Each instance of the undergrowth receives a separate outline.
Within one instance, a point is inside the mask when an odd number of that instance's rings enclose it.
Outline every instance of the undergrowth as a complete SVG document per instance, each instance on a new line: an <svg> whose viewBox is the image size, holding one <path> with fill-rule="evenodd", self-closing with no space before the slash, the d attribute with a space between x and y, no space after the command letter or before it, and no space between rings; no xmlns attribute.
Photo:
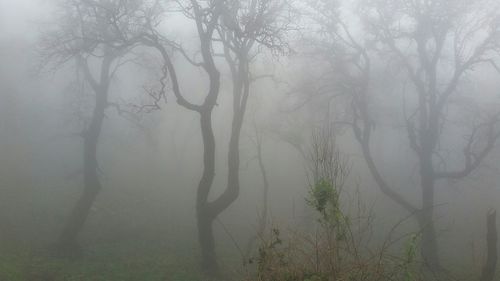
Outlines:
<svg viewBox="0 0 500 281"><path fill-rule="evenodd" d="M308 233L300 233L296 231L289 231L285 238L282 232L276 228L272 229L268 237L264 238L255 257L250 260L250 264L255 265L256 271L254 275L248 277L248 280L269 281L421 281L418 271L417 251L420 235L414 234L408 237L400 255L396 256L390 254L387 245L392 243L384 243L384 246L376 250L369 248L362 236L366 233L358 218L357 227L353 227L353 220L341 208L339 190L328 179L320 179L311 188L306 202L317 212L317 225L315 230ZM365 224L369 224L373 221L365 216Z"/></svg>

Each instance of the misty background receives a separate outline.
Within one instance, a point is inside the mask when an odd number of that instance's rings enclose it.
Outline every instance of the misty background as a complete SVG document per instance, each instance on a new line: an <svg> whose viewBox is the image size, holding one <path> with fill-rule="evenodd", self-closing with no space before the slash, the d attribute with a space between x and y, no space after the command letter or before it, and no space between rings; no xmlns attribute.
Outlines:
<svg viewBox="0 0 500 281"><path fill-rule="evenodd" d="M157 89L164 61L152 48L139 47L130 62L119 68L110 81L109 100L120 105L123 112L112 106L106 110L97 152L99 178L102 186L78 238L87 259L98 261L145 255L167 260L167 264L184 272L197 268L200 254L198 241L196 197L198 184L203 171L203 145L198 115L177 104L170 87L151 111L144 106L153 104L147 89ZM358 195L364 205L374 213L372 245L380 244L392 227L409 214L382 192L373 177L358 143L346 120L351 117L349 100L329 98L332 93L313 95L321 83L335 84L339 76L328 72L329 62L316 53L322 47L309 38L316 36L303 4L295 0L295 15L286 38L289 50L279 55L263 48L251 65L252 73L268 76L252 83L239 143L240 185L238 198L214 220L213 226L219 265L231 272L241 270L241 250L257 230L259 216L263 206L263 181L254 140L257 132L262 138L262 157L269 183L269 225L284 230L307 229L317 221L307 201L312 179L308 159L312 132L328 123L335 127L336 145L348 159L351 169L344 191L346 209L356 209L352 202ZM5 254L0 263L19 255L45 255L56 241L83 189L83 140L81 136L93 109L92 91L81 95L85 82L77 82L77 67L69 62L54 68L45 66L40 54L41 39L57 18L59 1L37 0L0 1L0 255ZM444 179L436 182L434 198L434 218L442 263L452 269L466 268L471 272L480 272L485 259L486 215L490 209L500 207L500 150L495 146L471 174L459 179ZM372 60L373 93L369 107L375 125L369 145L379 170L392 188L417 206L421 201L419 161L408 142L403 104L417 104L411 83L400 66L391 66L385 53ZM485 113L499 111L500 76L496 68L483 64L476 67L463 79L451 104L445 109L451 124L439 134L446 170L462 169L463 161L462 150L469 127ZM221 57L215 57L221 76L221 89L211 117L215 138L215 176L209 198L214 199L225 191L228 169L227 159L233 110L231 72ZM192 20L172 11L170 16L157 28L182 45L188 54L200 60L198 37ZM185 62L180 54L172 50L179 83L190 102L203 103L208 78L204 71ZM344 5L346 22L360 40L364 40L362 24L355 16L357 12L349 3ZM406 218L396 230L400 234L419 230L418 222ZM490 55L497 63L500 56Z"/></svg>

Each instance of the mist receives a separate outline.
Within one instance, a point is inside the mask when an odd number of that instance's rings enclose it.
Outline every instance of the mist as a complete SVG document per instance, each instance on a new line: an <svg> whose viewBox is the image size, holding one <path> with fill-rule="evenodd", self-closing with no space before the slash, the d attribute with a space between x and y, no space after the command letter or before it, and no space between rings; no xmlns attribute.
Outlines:
<svg viewBox="0 0 500 281"><path fill-rule="evenodd" d="M127 280L147 281L238 280L246 281L435 280L499 280L496 212L500 203L500 2L492 0L455 1L435 0L32 0L0 1L0 281Z"/></svg>

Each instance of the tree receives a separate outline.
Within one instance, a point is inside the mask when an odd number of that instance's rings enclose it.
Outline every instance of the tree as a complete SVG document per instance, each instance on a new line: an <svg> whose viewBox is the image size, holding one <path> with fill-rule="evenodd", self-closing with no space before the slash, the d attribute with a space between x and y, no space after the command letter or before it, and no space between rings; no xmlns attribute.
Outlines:
<svg viewBox="0 0 500 281"><path fill-rule="evenodd" d="M170 40L156 30L156 25L147 23L148 30L142 34L141 42L147 46L154 48L159 52L164 62L163 71L166 79L168 75L172 91L179 105L198 114L200 118L200 128L203 145L203 172L197 188L196 205L198 236L202 253L202 268L210 275L218 275L218 268L215 253L215 242L213 232L213 221L216 217L212 205L208 200L209 193L213 183L215 174L215 140L212 121L212 111L217 104L221 83L220 72L215 62L213 51L213 38L222 10L223 1L219 0L198 1L192 0L186 3L177 2L183 13L190 19L194 21L199 42L199 50L201 54L201 63L192 59L180 45ZM179 84L176 68L172 62L170 48L182 54L188 63L203 69L208 78L207 92L202 103L198 105L187 100Z"/></svg>
<svg viewBox="0 0 500 281"><path fill-rule="evenodd" d="M223 46L225 60L229 67L232 83L233 113L228 155L228 168L227 187L223 194L214 202L216 212L220 213L228 207L237 199L240 187L239 171L240 163L240 153L239 149L241 132L247 109L247 104L252 88L252 84L261 78L272 77L268 75L253 75L251 68L253 63L263 54L263 47L272 52L282 53L289 49L285 40L286 31L289 31L290 19L284 16L288 2L281 0L247 0L245 1L229 1L222 17L222 21L217 30ZM269 185L262 157L262 138L255 127L256 135L255 144L257 148L257 155L259 167L263 178L264 188L264 207L257 235L262 234L267 222L267 198ZM247 249L251 249L252 242L249 241Z"/></svg>
<svg viewBox="0 0 500 281"><path fill-rule="evenodd" d="M216 218L236 200L239 194L239 141L248 99L250 92L250 84L255 78L251 76L249 66L254 54L252 52L257 45L275 43L282 34L281 30L273 35L276 16L280 11L281 6L272 1L231 1L213 0L201 1L191 0L186 2L178 1L175 9L182 12L188 19L194 21L199 42L198 49L201 55L201 61L192 58L181 45L169 39L156 30L155 26L149 24L149 32L143 34L142 42L146 45L157 49L165 62L164 72L169 78L173 93L179 105L191 111L198 113L200 117L200 127L203 144L203 171L197 190L196 201L198 237L201 248L202 269L210 275L217 275L219 271L216 257L213 224ZM208 199L213 183L215 172L215 154L216 146L213 128L212 113L216 105L221 87L221 75L216 59L218 50L222 50L231 70L233 86L233 118L228 157L228 179L227 186L223 193L211 201ZM188 63L203 70L208 78L207 92L203 104L196 104L188 101L179 84L176 68L172 62L170 50L181 55Z"/></svg>
<svg viewBox="0 0 500 281"><path fill-rule="evenodd" d="M83 139L83 167L84 189L61 232L56 248L57 253L66 256L77 256L81 253L76 239L84 226L90 210L102 186L99 177L99 167L97 158L99 141L102 130L106 110L115 105L109 98L112 79L117 71L123 64L122 60L135 45L134 35L135 29L139 24L135 15L143 8L141 1L131 0L100 0L74 1L59 1L57 8L59 16L54 25L45 31L41 40L41 47L42 65L52 67L54 71L61 69L70 62L74 64L78 71L77 79L83 81L85 85L90 87L93 108L88 119L83 120L84 126L81 135ZM77 94L83 99L86 94L84 89ZM98 73L94 73L97 67Z"/></svg>
<svg viewBox="0 0 500 281"><path fill-rule="evenodd" d="M497 110L484 116L468 130L462 149L462 167L454 171L447 170L452 164L452 157L445 156L446 144L443 135L450 132L453 122L461 112L465 111L464 105L455 102L453 98L458 96L466 79L473 79L472 72L478 69L484 71L489 65L500 71L496 63L500 57L500 26L498 10L490 8L498 4L491 1L397 1L375 0L362 2L359 13L364 27L359 33L348 25L337 6L328 1L319 1L313 8L315 17L313 21L318 29L319 56L325 59L330 74L336 75L335 83L328 88L330 92L346 96L351 108L347 122L360 146L367 165L378 186L383 193L410 213L414 213L422 232L421 252L427 267L432 271L439 271L441 265L438 253L435 224L433 220L435 201L434 195L437 181L444 179L462 179L477 169L492 150L500 137L500 114ZM381 61L387 65L404 70L403 78L411 85L407 90L411 95L402 109L409 146L418 160L419 173L422 202L420 207L403 196L388 183L371 151L372 136L375 131L375 120L373 116L374 94L379 90L374 85L374 73L378 70L376 64ZM390 73L395 77L402 77L395 73Z"/></svg>

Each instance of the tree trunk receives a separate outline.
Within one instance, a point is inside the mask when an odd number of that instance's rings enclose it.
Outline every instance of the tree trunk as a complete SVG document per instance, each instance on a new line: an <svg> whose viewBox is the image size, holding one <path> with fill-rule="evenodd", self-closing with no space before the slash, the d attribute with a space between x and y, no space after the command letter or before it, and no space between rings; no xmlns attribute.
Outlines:
<svg viewBox="0 0 500 281"><path fill-rule="evenodd" d="M215 217L216 217L231 205L237 198L239 194L240 187L239 172L240 162L239 147L240 133L243 119L238 111L234 113L231 135L229 143L228 158L228 169L227 186L225 190L217 199L210 203L212 211Z"/></svg>
<svg viewBox="0 0 500 281"><path fill-rule="evenodd" d="M239 194L240 186L239 174L240 160L239 147L241 130L243 122L249 90L249 80L242 80L247 77L243 71L247 69L246 63L240 67L239 76L234 80L233 97L233 115L228 154L228 171L227 186L223 193L212 202L208 202L208 196L212 185L215 172L215 143L211 119L212 108L210 104L206 105L206 110L200 111L201 117L201 128L204 146L204 172L199 186L197 200L197 211L199 238L202 254L202 266L204 271L210 275L215 276L219 275L219 270L216 258L214 237L213 230L213 221L236 200ZM211 80L218 83L212 85L212 91L218 90L219 75L212 77Z"/></svg>
<svg viewBox="0 0 500 281"><path fill-rule="evenodd" d="M215 244L213 230L213 222L218 215L228 207L231 203L235 201L239 193L239 140L242 122L242 118L236 117L233 121L232 133L229 145L228 160L228 186L224 192L214 202L208 202L208 198L209 192L213 183L215 164L215 144L211 121L211 114L202 115L201 120L202 129L202 133L205 149L205 166L203 175L198 190L197 213L198 222L199 240L201 247L202 255L202 267L205 272L212 276L217 276L219 272L215 250ZM236 116L241 116L237 113Z"/></svg>
<svg viewBox="0 0 500 281"><path fill-rule="evenodd" d="M198 237L201 249L201 259L202 270L206 272L209 276L214 276L218 274L219 270L216 257L215 248L215 243L213 231L213 223L215 216L208 203L208 197L213 181L215 173L215 142L211 119L211 110L207 110L200 112L200 120L201 130L204 148L204 158L203 156L204 167L203 174L198 186L197 195L197 204L196 202L197 215Z"/></svg>
<svg viewBox="0 0 500 281"><path fill-rule="evenodd" d="M92 206L101 188L98 173L98 165L96 155L98 142L104 116L104 109L106 108L99 104L94 111L91 125L85 133L84 138L84 190L76 205L68 219L59 239L58 251L62 254L68 256L79 256L80 250L77 241L78 235L83 227Z"/></svg>
<svg viewBox="0 0 500 281"><path fill-rule="evenodd" d="M92 160L92 156L91 147L97 144L97 139L88 140L86 137L85 142L85 165L84 174L85 180L84 189L82 194L67 221L60 236L58 244L58 253L64 256L73 257L77 257L81 255L81 250L77 242L78 235L83 227L92 206L101 188L97 173L97 169Z"/></svg>
<svg viewBox="0 0 500 281"><path fill-rule="evenodd" d="M428 269L432 272L436 272L440 270L441 266L438 251L436 232L434 223L432 219L432 213L427 211L422 211L422 213L418 220L419 225L422 230L421 253L425 264Z"/></svg>
<svg viewBox="0 0 500 281"><path fill-rule="evenodd" d="M211 203L215 216L217 216L226 209L238 198L240 189L239 168L240 170L240 154L239 149L241 130L243 124L249 92L250 82L248 78L248 65L246 61L246 56L239 56L238 70L236 71L233 64L231 68L233 84L233 113L231 129L231 134L228 146L228 156L227 160L228 168L227 186L223 193L215 200Z"/></svg>
<svg viewBox="0 0 500 281"><path fill-rule="evenodd" d="M84 155L84 189L82 194L64 226L58 241L56 249L58 255L69 257L79 257L82 253L77 240L78 236L82 229L89 215L92 206L98 194L102 187L99 180L97 156L97 148L108 102L109 74L109 69L114 57L109 53L107 53L101 65L101 76L98 84L91 76L86 64L86 69L87 79L90 81L96 95L94 108L90 124L83 133L84 145L83 153Z"/></svg>
<svg viewBox="0 0 500 281"><path fill-rule="evenodd" d="M201 258L202 270L209 276L216 277L219 273L219 267L217 261L215 249L215 240L213 230L213 224L214 218L209 212L205 211L206 212L198 212L198 227L199 241L201 248Z"/></svg>
<svg viewBox="0 0 500 281"><path fill-rule="evenodd" d="M422 194L422 209L418 218L418 222L422 232L421 253L426 267L432 272L438 272L441 268L440 260L439 258L437 240L435 226L433 219L434 211L434 193L435 181L432 168L431 152L421 157L420 172Z"/></svg>

